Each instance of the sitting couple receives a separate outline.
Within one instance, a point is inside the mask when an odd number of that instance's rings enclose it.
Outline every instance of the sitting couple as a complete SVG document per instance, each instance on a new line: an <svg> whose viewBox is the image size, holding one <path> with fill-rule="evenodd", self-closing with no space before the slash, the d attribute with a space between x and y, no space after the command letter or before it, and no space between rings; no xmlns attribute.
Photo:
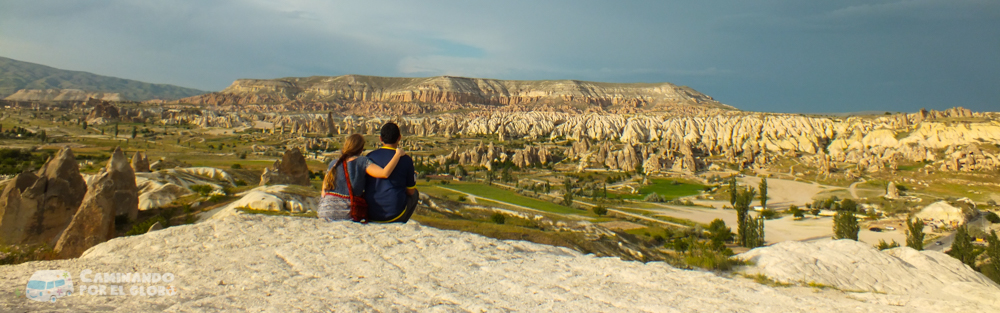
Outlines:
<svg viewBox="0 0 1000 313"><path fill-rule="evenodd" d="M328 221L341 220L351 220L349 195L364 198L367 203L367 221L387 223L406 223L413 213L416 207L418 196L415 186L416 180L412 158L398 147L401 137L400 129L395 123L389 122L381 128L380 136L383 146L363 156L365 141L361 135L355 134L348 136L342 148L342 156L330 164L322 185L323 192L318 211L318 218Z"/></svg>

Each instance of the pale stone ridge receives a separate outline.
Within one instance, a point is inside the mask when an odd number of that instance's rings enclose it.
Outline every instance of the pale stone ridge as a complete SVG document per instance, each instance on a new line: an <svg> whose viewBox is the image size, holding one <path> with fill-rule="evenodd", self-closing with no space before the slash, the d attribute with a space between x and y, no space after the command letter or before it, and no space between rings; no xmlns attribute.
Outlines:
<svg viewBox="0 0 1000 313"><path fill-rule="evenodd" d="M113 273L152 272L174 274L177 297L105 297L76 295L59 299L59 306L31 301L8 293L0 294L0 306L17 311L73 311L116 310L133 312L218 310L243 311L450 311L677 312L732 311L767 312L938 312L942 310L995 311L997 307L963 298L939 299L931 295L912 294L898 295L768 287L738 276L729 279L708 272L679 270L660 262L641 263L583 255L572 250L520 241L503 241L468 233L434 229L414 223L377 225L346 222L327 223L314 219L249 215L239 215L192 225L176 226L138 236L116 238L87 250L79 259L37 262L0 267L0 289L21 288L36 267L45 266L77 273L83 269Z"/></svg>

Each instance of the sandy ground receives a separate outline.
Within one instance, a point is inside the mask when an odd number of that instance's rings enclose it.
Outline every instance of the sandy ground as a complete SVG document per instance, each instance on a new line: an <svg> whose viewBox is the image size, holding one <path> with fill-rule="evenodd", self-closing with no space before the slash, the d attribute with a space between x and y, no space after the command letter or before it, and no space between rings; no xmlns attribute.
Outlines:
<svg viewBox="0 0 1000 313"><path fill-rule="evenodd" d="M765 221L765 240L769 243L773 243L790 240L813 240L830 238L833 234L833 219L829 217L816 217L809 215L801 220L795 220L790 214L781 218ZM662 215L686 219L707 224L718 218L723 220L730 228L735 230L737 223L735 210L709 209L705 208L655 204L663 209L650 209ZM903 229L898 227L893 231L873 232L863 227L859 234L859 240L873 245L882 240L889 242L893 240L901 244L905 244L905 234Z"/></svg>
<svg viewBox="0 0 1000 313"><path fill-rule="evenodd" d="M230 218L170 228L139 236L117 238L90 249L79 259L38 262L0 267L0 311L26 312L31 311L64 312L97 311L147 312L152 311L252 311L256 312L323 311L349 312L362 311L479 312L532 311L603 312L937 312L943 309L977 311L976 302L926 300L886 304L878 294L855 293L799 287L768 287L744 278L724 278L708 272L679 270L660 262L641 263L583 255L571 250L520 241L502 241L473 234L422 227L416 223L385 225L364 225L348 222L326 223L313 219L238 214ZM53 303L30 301L21 293L34 270L65 270L73 275L76 290L85 285L78 273L86 269L96 273L171 273L175 279L168 283L88 283L92 285L121 285L128 296L114 296L76 292ZM160 286L177 291L174 295L140 296L129 293L139 287Z"/></svg>
<svg viewBox="0 0 1000 313"><path fill-rule="evenodd" d="M839 187L824 186L817 183L811 183L773 178L768 178L768 207L777 208L786 208L793 204L803 208L806 203L811 203L815 195L821 192L836 189L844 189ZM739 179L740 184L758 188L761 178L751 176L747 176ZM755 206L760 204L755 202Z"/></svg>

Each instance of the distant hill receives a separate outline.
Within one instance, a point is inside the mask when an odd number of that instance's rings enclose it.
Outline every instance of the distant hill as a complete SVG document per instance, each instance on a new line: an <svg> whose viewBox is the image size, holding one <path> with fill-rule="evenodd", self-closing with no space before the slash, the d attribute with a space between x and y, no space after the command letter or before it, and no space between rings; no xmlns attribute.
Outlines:
<svg viewBox="0 0 1000 313"><path fill-rule="evenodd" d="M333 77L320 76L271 79L240 79L222 91L178 100L183 103L226 105L302 102L323 103L420 103L438 105L455 103L497 106L523 106L530 108L545 106L587 108L597 108L624 112L638 110L672 110L689 108L712 109L733 109L691 88L667 83L612 83L560 80L521 81L445 76L417 78L383 77L356 75L346 75Z"/></svg>
<svg viewBox="0 0 1000 313"><path fill-rule="evenodd" d="M72 89L92 93L118 94L122 98L128 100L141 101L153 99L173 100L207 93L204 91L164 84L154 84L131 80L98 75L86 72L63 70L47 66L0 57L0 98L5 98L14 94L23 89L36 90L28 94L54 94L65 93L61 90ZM31 99L35 100L52 100L50 99ZM45 91L50 89L56 89L56 91Z"/></svg>

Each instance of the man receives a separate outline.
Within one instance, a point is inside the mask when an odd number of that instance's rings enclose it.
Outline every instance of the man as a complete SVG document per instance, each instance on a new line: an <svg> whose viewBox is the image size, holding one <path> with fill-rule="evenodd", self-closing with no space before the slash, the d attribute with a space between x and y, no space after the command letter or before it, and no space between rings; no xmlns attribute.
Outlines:
<svg viewBox="0 0 1000 313"><path fill-rule="evenodd" d="M395 168L388 178L382 179L367 176L366 181L365 196L368 206L368 217L370 221L388 223L406 223L414 212L419 195L415 187L416 181L416 176L412 158L408 155L401 157ZM402 138L399 127L394 123L390 122L382 126L380 133L380 138L383 144L382 148L372 151L367 155L373 163L385 167L392 158Z"/></svg>

